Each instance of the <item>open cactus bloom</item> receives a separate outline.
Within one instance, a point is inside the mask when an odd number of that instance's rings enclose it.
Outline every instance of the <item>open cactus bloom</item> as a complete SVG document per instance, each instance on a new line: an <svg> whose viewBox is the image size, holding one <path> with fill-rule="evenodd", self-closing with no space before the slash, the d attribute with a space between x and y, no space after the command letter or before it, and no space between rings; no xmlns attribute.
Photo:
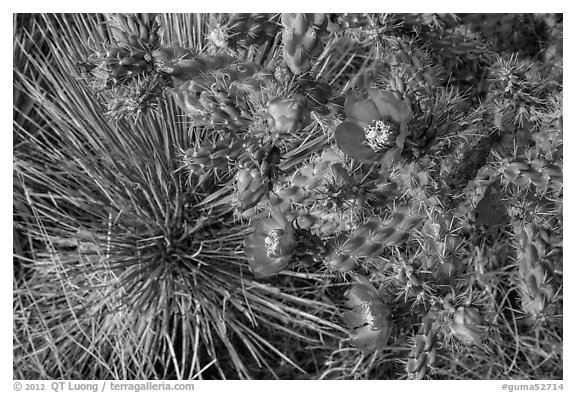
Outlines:
<svg viewBox="0 0 576 393"><path fill-rule="evenodd" d="M245 238L244 247L244 252L248 259L249 264L252 271L256 277L261 278L267 277L278 273L286 267L291 260L297 243L294 229L282 214L277 210L271 209L271 217L259 220L255 226L255 230Z"/></svg>
<svg viewBox="0 0 576 393"><path fill-rule="evenodd" d="M368 98L359 100L351 96L347 98L345 105L346 121L338 125L335 131L336 142L340 149L353 158L361 162L372 163L380 161L386 152L397 147L402 149L405 136L401 131L403 127L412 117L411 107L404 100L399 100L391 93L371 87L368 91Z"/></svg>
<svg viewBox="0 0 576 393"><path fill-rule="evenodd" d="M390 320L391 311L388 307L382 300L378 292L365 276L356 275L356 281L348 292L346 305L351 309L343 314L343 318L348 327L351 331L351 337L353 344L367 353L384 348L388 341L390 336L392 327Z"/></svg>

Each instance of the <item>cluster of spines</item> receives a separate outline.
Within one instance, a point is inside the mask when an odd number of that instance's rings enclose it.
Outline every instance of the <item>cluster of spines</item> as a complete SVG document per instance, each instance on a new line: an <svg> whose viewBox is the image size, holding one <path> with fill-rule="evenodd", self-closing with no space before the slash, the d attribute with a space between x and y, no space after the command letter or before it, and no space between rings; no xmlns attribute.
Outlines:
<svg viewBox="0 0 576 393"><path fill-rule="evenodd" d="M497 56L495 61L490 70L488 81L490 82L490 92L489 97L498 114L505 115L512 126L524 128L528 124L538 124L547 119L546 115L549 111L550 95L560 90L560 85L551 76L539 75L535 65L519 60L517 54L510 56Z"/></svg>

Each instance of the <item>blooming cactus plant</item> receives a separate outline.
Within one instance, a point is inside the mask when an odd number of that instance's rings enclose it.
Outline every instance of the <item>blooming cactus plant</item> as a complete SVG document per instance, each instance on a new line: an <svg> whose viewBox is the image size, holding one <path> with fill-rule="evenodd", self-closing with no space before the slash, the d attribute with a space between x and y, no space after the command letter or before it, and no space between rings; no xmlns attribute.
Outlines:
<svg viewBox="0 0 576 393"><path fill-rule="evenodd" d="M368 98L359 100L351 95L347 99L345 105L346 120L335 129L335 136L336 142L340 149L352 158L361 162L372 163L380 161L386 151L396 147L403 148L403 140L406 136L405 125L412 117L411 107L403 100L399 100L391 93L371 87L368 91Z"/></svg>
<svg viewBox="0 0 576 393"><path fill-rule="evenodd" d="M563 101L562 14L451 15L433 14L189 14L32 14L14 15L13 189L14 313L14 369L20 379L37 379L49 374L62 379L159 378L298 379L308 372L316 379L489 379L562 379L563 343ZM504 33L488 37L496 25L506 26ZM108 353L102 360L92 357L94 350ZM106 249L106 269L98 262ZM507 44L505 34L518 38ZM96 318L83 318L87 309Z"/></svg>

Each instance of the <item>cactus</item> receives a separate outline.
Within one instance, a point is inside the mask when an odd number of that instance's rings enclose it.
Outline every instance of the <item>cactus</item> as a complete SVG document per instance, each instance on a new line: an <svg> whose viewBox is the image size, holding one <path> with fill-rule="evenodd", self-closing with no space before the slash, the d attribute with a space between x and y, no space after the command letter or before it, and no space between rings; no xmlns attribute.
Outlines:
<svg viewBox="0 0 576 393"><path fill-rule="evenodd" d="M538 69L530 62L522 61L517 54L509 56L497 56L495 61L490 70L489 78L490 86L489 98L494 106L498 116L505 121L499 120L504 126L508 125L507 129L512 130L516 127L523 128L531 124L538 124L548 119L545 114L549 112L549 98L551 93L558 91L558 82L548 75L540 75Z"/></svg>
<svg viewBox="0 0 576 393"><path fill-rule="evenodd" d="M283 51L283 56L284 60L290 69L296 76L307 72L312 68L312 60L321 53L324 45L320 37L326 31L327 21L326 14L308 14L296 13L294 14L282 14L282 22L284 29L282 33Z"/></svg>
<svg viewBox="0 0 576 393"><path fill-rule="evenodd" d="M438 187L428 170L427 170L431 163L427 158L423 158L420 164L417 162L413 162L395 169L390 175L390 179L395 183L408 199L412 203L422 206L427 206L431 207L437 204L438 201L435 195Z"/></svg>
<svg viewBox="0 0 576 393"><path fill-rule="evenodd" d="M434 278L439 282L449 282L458 272L462 270L462 264L457 256L457 252L463 246L459 234L459 223L454 215L448 214L432 216L426 220L420 230L419 236L422 242L422 247L428 257L426 259L425 268L433 273Z"/></svg>
<svg viewBox="0 0 576 393"><path fill-rule="evenodd" d="M410 215L407 207L399 207L394 212L389 221L385 224L375 219L371 220L364 224L359 226L343 239L337 239L333 242L325 262L328 269L343 272L352 269L356 264L359 258L372 258L380 256L386 247L396 246L402 243L406 239L407 235L420 221L420 216L416 215Z"/></svg>
<svg viewBox="0 0 576 393"><path fill-rule="evenodd" d="M190 172L197 175L213 169L217 169L221 171L227 170L230 164L237 160L243 152L243 149L247 142L243 139L225 138L214 143L206 143L196 148L187 150L184 154L183 161L184 164Z"/></svg>
<svg viewBox="0 0 576 393"><path fill-rule="evenodd" d="M107 16L115 43L107 49L103 56L103 61L107 65L111 77L120 83L135 76L154 69L152 53L160 47L159 32L160 27L155 19L155 15L145 14L109 14Z"/></svg>
<svg viewBox="0 0 576 393"><path fill-rule="evenodd" d="M439 312L438 306L433 306L422 319L422 323L419 333L413 337L413 343L408 355L408 359L405 366L408 378L414 380L422 380L430 369L434 366L437 355L437 337L435 325Z"/></svg>
<svg viewBox="0 0 576 393"><path fill-rule="evenodd" d="M195 57L199 64L205 64L209 66L201 68L193 67L194 71L186 71L187 80L173 90L177 104L199 124L204 124L212 128L221 130L225 129L234 130L247 127L251 118L250 110L246 103L246 96L258 91L272 79L271 74L265 71L259 66L252 62L232 64L219 68L224 62L218 57L204 59Z"/></svg>
<svg viewBox="0 0 576 393"><path fill-rule="evenodd" d="M246 49L255 45L262 45L273 40L280 28L277 18L274 14L258 13L237 13L233 14L221 15L214 20L211 25L208 37L216 47L236 51L239 49Z"/></svg>
<svg viewBox="0 0 576 393"><path fill-rule="evenodd" d="M170 79L159 70L153 55L160 48L159 31L160 27L153 14L110 14L106 16L112 36L111 42L98 44L90 56L78 62L78 67L81 75L92 87L100 100L108 109L107 115L114 119L131 118L137 118L142 114L157 106L157 99L162 97L164 91L170 87Z"/></svg>
<svg viewBox="0 0 576 393"><path fill-rule="evenodd" d="M112 80L116 84L125 84L133 78L142 74L152 66L151 58L142 51L121 47L112 47L105 53L104 62L107 66L109 70L109 74Z"/></svg>
<svg viewBox="0 0 576 393"><path fill-rule="evenodd" d="M551 308L557 290L557 286L554 279L554 270L551 264L544 259L550 250L549 235L546 230L537 227L532 224L528 224L524 226L518 224L515 228L516 235L518 239L517 258L520 287L521 303L522 308L527 314L529 320L533 321L546 315Z"/></svg>
<svg viewBox="0 0 576 393"><path fill-rule="evenodd" d="M112 35L117 44L121 46L129 46L133 48L139 48L143 50L157 47L160 43L159 31L160 27L157 21L155 14L108 14L106 16L112 31Z"/></svg>
<svg viewBox="0 0 576 393"><path fill-rule="evenodd" d="M416 103L432 95L433 87L437 85L438 81L437 75L439 71L437 67L433 67L431 58L429 53L413 42L402 39L397 39L388 41L389 52L388 50L385 59L387 66L378 76L378 82L383 89L393 92L397 99L401 99L404 97L409 97L410 101Z"/></svg>
<svg viewBox="0 0 576 393"><path fill-rule="evenodd" d="M424 290L425 283L422 278L424 275L418 267L421 261L403 262L395 264L393 268L396 273L395 277L401 289L404 293L404 299L406 302L410 298L415 298L417 301L424 300L427 296Z"/></svg>
<svg viewBox="0 0 576 393"><path fill-rule="evenodd" d="M548 187L558 189L562 187L563 181L562 165L543 159L538 158L532 160L528 160L521 158L517 158L503 164L500 170L504 181L509 184L513 184L517 186L524 187L532 185L539 189L545 189Z"/></svg>

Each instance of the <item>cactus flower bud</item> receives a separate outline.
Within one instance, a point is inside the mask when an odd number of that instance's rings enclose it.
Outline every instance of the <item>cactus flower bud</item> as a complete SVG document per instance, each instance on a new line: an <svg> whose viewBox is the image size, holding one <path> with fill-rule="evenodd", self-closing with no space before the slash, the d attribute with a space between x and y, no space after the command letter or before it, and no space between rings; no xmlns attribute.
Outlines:
<svg viewBox="0 0 576 393"><path fill-rule="evenodd" d="M310 114L309 111L301 101L294 99L277 98L271 101L268 106L267 110L273 121L273 126L276 131L280 133L290 133L303 129L308 123Z"/></svg>
<svg viewBox="0 0 576 393"><path fill-rule="evenodd" d="M238 171L236 178L237 194L237 204L240 211L244 211L253 207L258 203L267 190L261 175L259 171L255 169L250 170L246 169L242 169Z"/></svg>
<svg viewBox="0 0 576 393"><path fill-rule="evenodd" d="M470 345L481 345L487 331L487 327L485 326L485 322L479 311L475 308L469 307L460 307L454 312L450 326L455 336L464 343Z"/></svg>

